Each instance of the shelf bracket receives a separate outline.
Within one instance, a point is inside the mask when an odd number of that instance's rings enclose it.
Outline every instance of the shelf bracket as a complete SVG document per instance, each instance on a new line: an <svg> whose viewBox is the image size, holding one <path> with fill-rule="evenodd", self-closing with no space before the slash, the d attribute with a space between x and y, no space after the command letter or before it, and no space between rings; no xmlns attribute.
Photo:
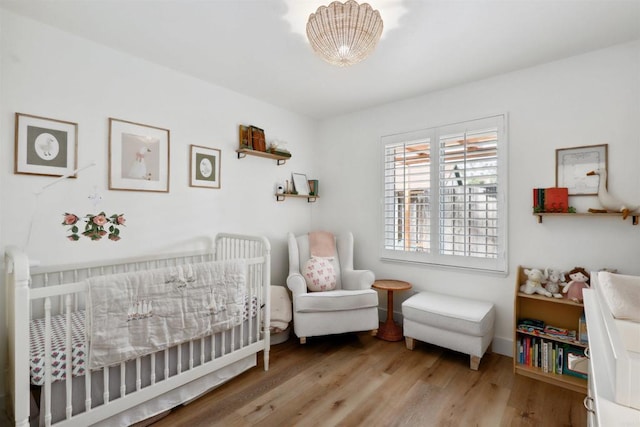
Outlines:
<svg viewBox="0 0 640 427"><path fill-rule="evenodd" d="M278 166L283 165L286 163L286 159L276 159L277 164Z"/></svg>
<svg viewBox="0 0 640 427"><path fill-rule="evenodd" d="M246 157L246 153L240 152L238 150L237 154L237 158L240 159Z"/></svg>
<svg viewBox="0 0 640 427"><path fill-rule="evenodd" d="M316 197L314 196L309 196L307 199L308 203L312 203L316 202Z"/></svg>
<svg viewBox="0 0 640 427"><path fill-rule="evenodd" d="M280 194L276 194L275 197L276 195L276 201L278 202L283 201L285 200L285 196Z"/></svg>
<svg viewBox="0 0 640 427"><path fill-rule="evenodd" d="M632 218L632 224L634 225L638 225L638 220L639 216L637 215L633 215Z"/></svg>

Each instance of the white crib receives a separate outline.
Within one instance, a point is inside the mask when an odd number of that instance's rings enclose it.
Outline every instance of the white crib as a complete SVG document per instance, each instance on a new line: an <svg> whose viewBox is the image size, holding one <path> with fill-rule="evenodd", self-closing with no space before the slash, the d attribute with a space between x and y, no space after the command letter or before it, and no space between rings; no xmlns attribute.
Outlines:
<svg viewBox="0 0 640 427"><path fill-rule="evenodd" d="M229 234L218 234L210 249L194 253L166 254L122 260L30 269L28 257L19 249L10 246L5 252L5 282L7 294L8 355L7 394L8 411L16 426L41 425L72 426L101 425L127 425L149 418L190 400L257 364L257 353L263 350L264 370L268 369L269 360L270 270L270 245L267 238ZM245 259L247 264L246 285L246 309L243 323L228 330L179 344L171 348L98 370L76 369L84 362L74 359L74 348L84 355L89 347L85 334L78 344L74 327L85 307L87 287L83 279L90 277L176 266L189 263L238 259ZM33 364L31 349L30 328L36 321L43 328L44 344L43 368L35 368L43 385L34 385ZM62 339L54 340L53 330L61 325L64 330ZM63 363L53 361L52 346L60 346L64 349L53 353L63 359Z"/></svg>

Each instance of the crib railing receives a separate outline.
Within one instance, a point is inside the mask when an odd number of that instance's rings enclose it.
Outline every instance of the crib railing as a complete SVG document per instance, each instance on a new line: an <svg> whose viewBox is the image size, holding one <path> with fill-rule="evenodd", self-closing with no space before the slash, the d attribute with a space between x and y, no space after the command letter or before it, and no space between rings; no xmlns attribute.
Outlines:
<svg viewBox="0 0 640 427"><path fill-rule="evenodd" d="M83 413L82 424L94 423L196 379L260 350L264 351L264 369L268 370L269 356L269 309L270 263L270 244L265 238L226 234L216 236L214 251L132 259L112 262L108 265L92 263L62 268L56 267L42 267L30 272L27 257L17 248L8 248L5 253L5 269L7 289L9 342L8 400L17 426L28 426L30 385L29 366L29 321L33 318L44 318L45 368L44 381L42 393L44 397L40 410L44 415L44 425L49 426L52 422L51 402L52 384L52 316L62 315L66 324L65 351L66 362L64 383L65 401L65 420L56 425L74 425L78 420L78 413ZM227 331L183 343L168 349L113 366L94 371L86 370L84 376L84 408L78 408L73 405L73 378L72 313L85 309L87 288L83 280L89 277L158 268L214 260L226 260L242 258L247 261L248 320ZM100 403L95 402L92 393L95 389L92 379L94 375L102 375L103 390ZM114 397L110 395L111 370L120 370L119 393ZM128 391L126 379L129 370L134 370L135 388ZM148 378L143 377L142 362L150 366ZM85 335L84 348L88 352L89 344ZM255 301L255 316L252 316L252 302ZM156 376L157 368L162 372L160 379ZM175 357L171 361L170 350Z"/></svg>

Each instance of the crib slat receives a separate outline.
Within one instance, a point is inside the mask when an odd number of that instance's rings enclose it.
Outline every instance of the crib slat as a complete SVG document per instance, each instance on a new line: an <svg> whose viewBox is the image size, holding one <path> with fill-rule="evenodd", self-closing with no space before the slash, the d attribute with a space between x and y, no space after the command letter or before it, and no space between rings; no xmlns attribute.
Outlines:
<svg viewBox="0 0 640 427"><path fill-rule="evenodd" d="M217 334L211 336L211 361L215 360L216 356L216 338Z"/></svg>
<svg viewBox="0 0 640 427"><path fill-rule="evenodd" d="M156 381L156 360L155 353L152 353L150 358L151 364L150 383L152 385L154 385Z"/></svg>
<svg viewBox="0 0 640 427"><path fill-rule="evenodd" d="M191 339L189 342L189 369L193 369L194 360L193 359L193 342Z"/></svg>
<svg viewBox="0 0 640 427"><path fill-rule="evenodd" d="M72 338L71 306L72 302L71 294L67 294L65 299L66 319L66 348L65 352L66 356L66 376L65 380L66 390L66 417L67 419L71 418L73 409L72 394L73 355Z"/></svg>
<svg viewBox="0 0 640 427"><path fill-rule="evenodd" d="M85 369L85 411L90 411L92 403L91 384L91 379L92 373L90 369ZM85 349L89 348L87 340L85 338Z"/></svg>
<svg viewBox="0 0 640 427"><path fill-rule="evenodd" d="M104 366L103 371L103 382L104 386L103 393L103 404L107 404L109 401L110 396L109 389L109 367Z"/></svg>
<svg viewBox="0 0 640 427"><path fill-rule="evenodd" d="M165 349L164 352L164 380L167 380L169 377L169 354L168 349Z"/></svg>
<svg viewBox="0 0 640 427"><path fill-rule="evenodd" d="M179 375L182 371L182 345L180 344L178 344L177 349L177 374Z"/></svg>
<svg viewBox="0 0 640 427"><path fill-rule="evenodd" d="M226 331L224 331L220 333L221 337L221 356L223 356L227 353L225 351L226 349L226 345L225 341L226 335Z"/></svg>
<svg viewBox="0 0 640 427"><path fill-rule="evenodd" d="M136 357L136 389L138 392L141 388L141 360L139 356L137 359Z"/></svg>
<svg viewBox="0 0 640 427"><path fill-rule="evenodd" d="M50 427L52 418L51 409L51 367L52 369L51 355L51 299L47 297L44 302L45 318L45 382L44 386L45 394L44 422L46 427Z"/></svg>
<svg viewBox="0 0 640 427"><path fill-rule="evenodd" d="M123 398L126 394L126 384L125 379L126 381L126 369L125 364L123 361L120 365L120 398Z"/></svg>

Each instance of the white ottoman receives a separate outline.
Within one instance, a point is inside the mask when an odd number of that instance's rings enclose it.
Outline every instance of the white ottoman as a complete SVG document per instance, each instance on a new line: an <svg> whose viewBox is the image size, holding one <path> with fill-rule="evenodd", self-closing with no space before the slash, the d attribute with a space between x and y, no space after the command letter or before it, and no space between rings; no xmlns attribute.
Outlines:
<svg viewBox="0 0 640 427"><path fill-rule="evenodd" d="M404 334L407 348L412 351L415 344L414 340L423 341L470 355L470 369L477 370L482 357L490 345L494 334L495 309L492 303L430 292L419 292L403 302L402 307Z"/></svg>

